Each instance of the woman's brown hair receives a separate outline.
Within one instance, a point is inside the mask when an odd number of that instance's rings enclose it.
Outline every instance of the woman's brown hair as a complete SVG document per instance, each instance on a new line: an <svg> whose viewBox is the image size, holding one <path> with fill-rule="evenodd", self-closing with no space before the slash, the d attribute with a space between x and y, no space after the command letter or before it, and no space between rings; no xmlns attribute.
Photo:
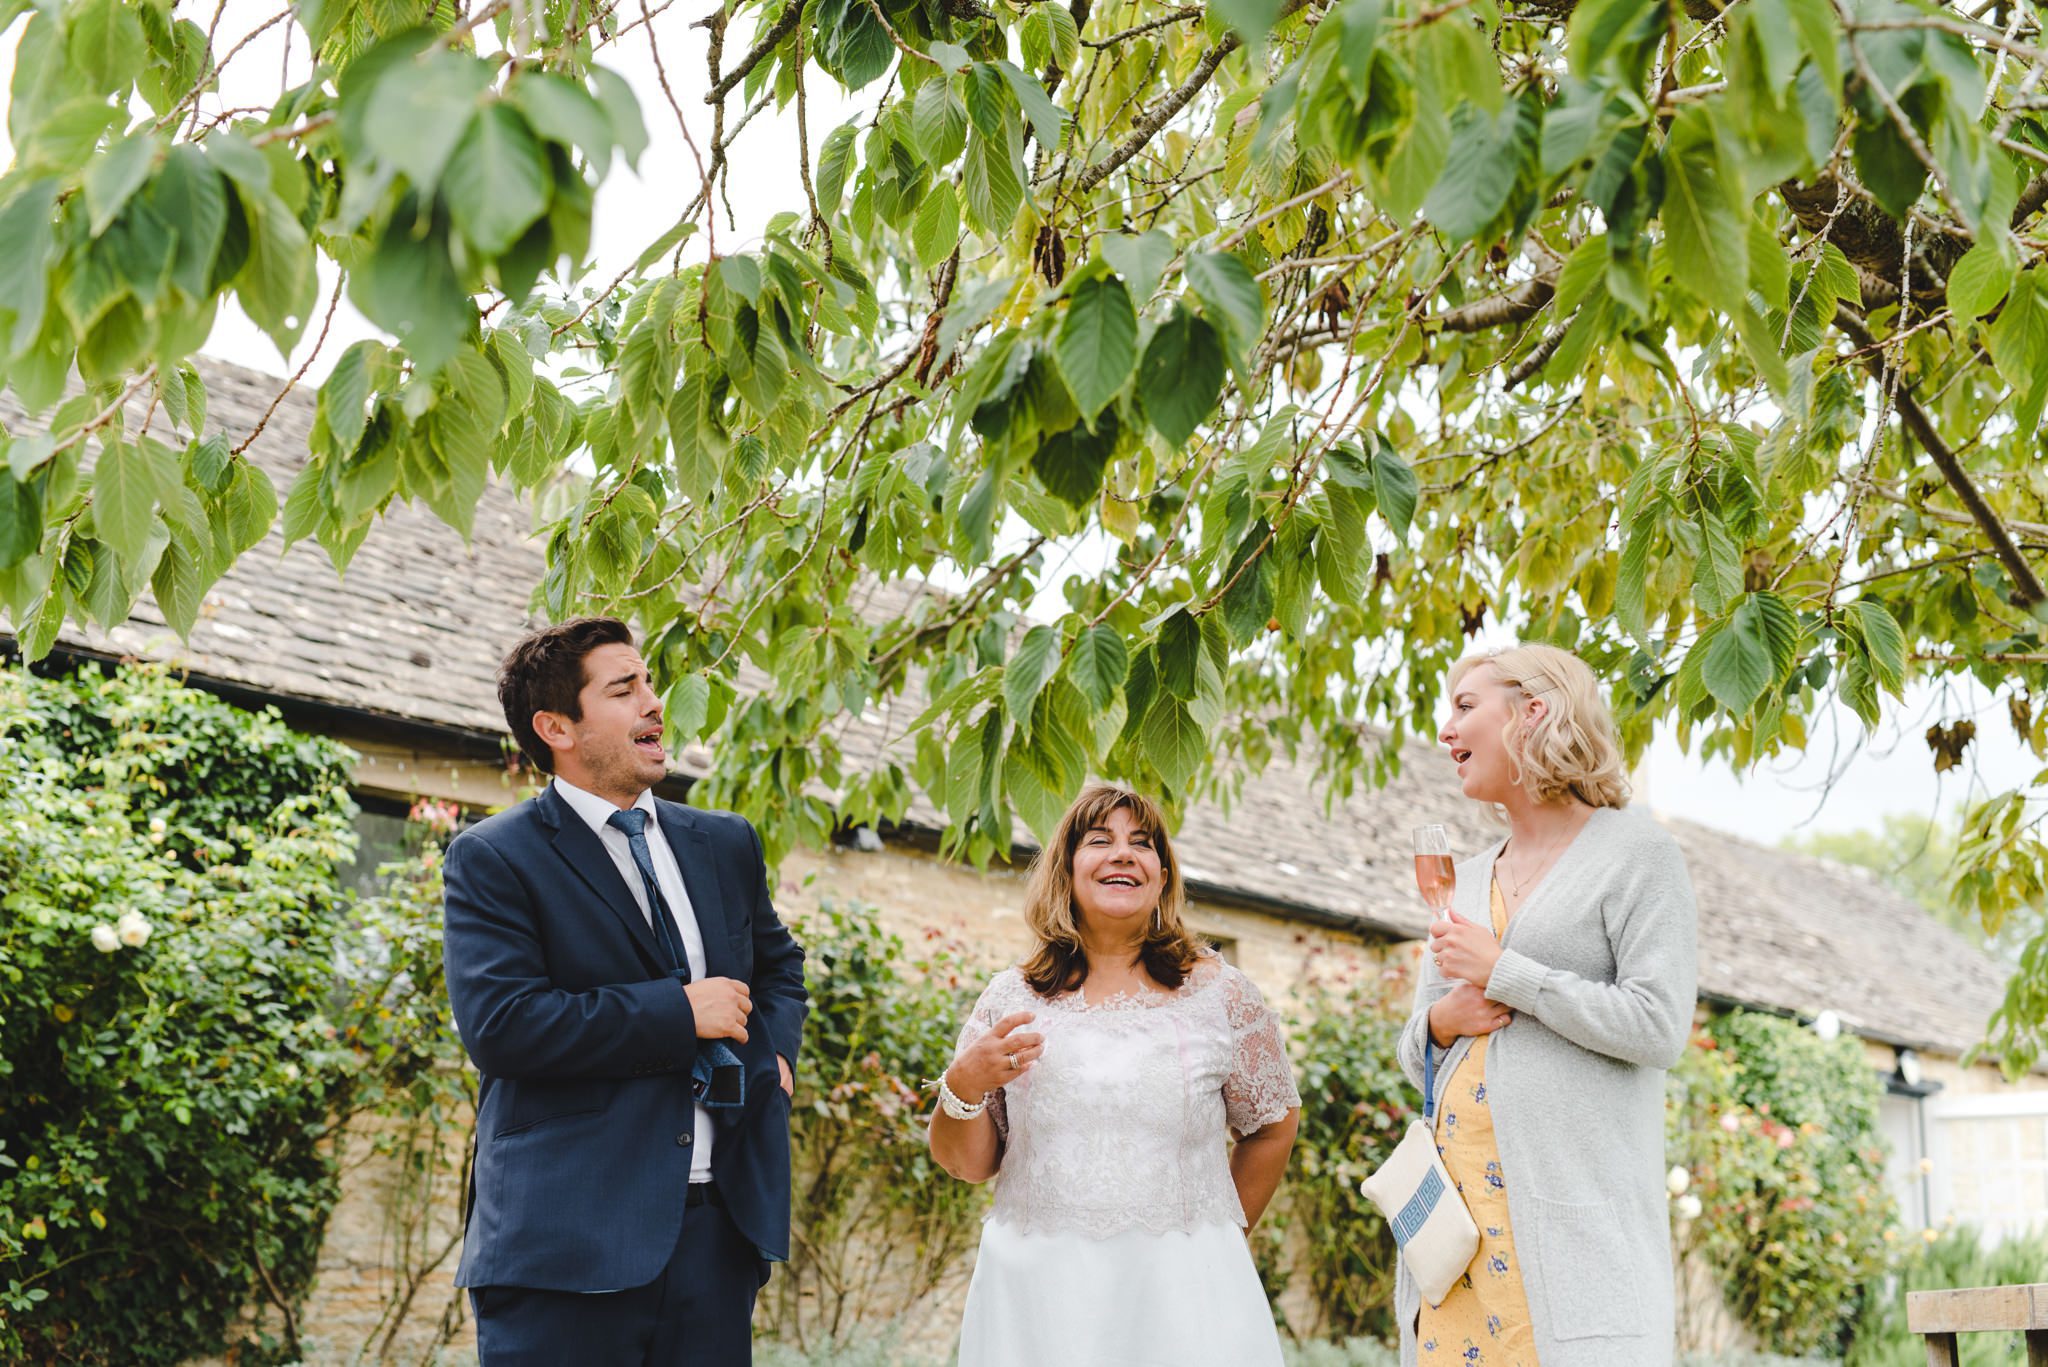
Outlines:
<svg viewBox="0 0 2048 1367"><path fill-rule="evenodd" d="M1080 988L1089 973L1089 963L1078 930L1072 873L1074 854L1086 833L1105 826L1113 811L1125 810L1137 827L1150 837L1161 864L1164 888L1139 951L1139 961L1153 980L1168 988L1178 988L1192 969L1202 947L1184 923L1185 886L1159 806L1150 799L1123 787L1091 782L1074 800L1032 866L1026 893L1025 919L1037 945L1020 970L1032 990L1045 998Z"/></svg>

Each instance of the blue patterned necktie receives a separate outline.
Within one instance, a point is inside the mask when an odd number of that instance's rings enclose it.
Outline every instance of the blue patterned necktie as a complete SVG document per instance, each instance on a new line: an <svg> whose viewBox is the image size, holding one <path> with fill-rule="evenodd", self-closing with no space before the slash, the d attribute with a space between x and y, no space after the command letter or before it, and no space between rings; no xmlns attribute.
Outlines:
<svg viewBox="0 0 2048 1367"><path fill-rule="evenodd" d="M673 963L673 976L685 984L691 981L689 963L671 912L660 890L645 832L648 815L644 810L633 808L612 812L606 821L608 825L623 832L628 838L632 859L641 876L648 900L654 933Z"/></svg>

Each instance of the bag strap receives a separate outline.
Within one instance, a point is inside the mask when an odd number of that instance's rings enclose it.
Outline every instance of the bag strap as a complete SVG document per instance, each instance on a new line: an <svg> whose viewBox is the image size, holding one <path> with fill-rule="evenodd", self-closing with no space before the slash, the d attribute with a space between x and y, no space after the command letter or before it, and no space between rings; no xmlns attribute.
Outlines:
<svg viewBox="0 0 2048 1367"><path fill-rule="evenodd" d="M1434 1091L1435 1064L1433 1040L1429 1034L1427 1022L1425 1022L1425 1084L1424 1088L1425 1098L1423 1117L1425 1124L1434 1129L1435 1096Z"/></svg>

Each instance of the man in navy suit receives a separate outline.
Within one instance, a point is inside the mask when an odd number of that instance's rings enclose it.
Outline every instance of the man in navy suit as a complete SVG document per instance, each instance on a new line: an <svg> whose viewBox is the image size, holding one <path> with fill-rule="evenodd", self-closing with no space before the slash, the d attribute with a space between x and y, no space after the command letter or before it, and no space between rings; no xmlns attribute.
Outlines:
<svg viewBox="0 0 2048 1367"><path fill-rule="evenodd" d="M554 779L540 794L461 833L446 850L444 959L455 1024L481 1076L470 1206L457 1284L471 1289L482 1367L574 1364L714 1367L751 1362L751 1309L770 1262L787 1258L789 1222L789 1097L806 1007L801 951L772 908L760 839L742 817L656 800L650 788L667 774L661 704L627 626L610 618L583 618L529 634L503 663L498 687L507 722L525 755Z"/></svg>

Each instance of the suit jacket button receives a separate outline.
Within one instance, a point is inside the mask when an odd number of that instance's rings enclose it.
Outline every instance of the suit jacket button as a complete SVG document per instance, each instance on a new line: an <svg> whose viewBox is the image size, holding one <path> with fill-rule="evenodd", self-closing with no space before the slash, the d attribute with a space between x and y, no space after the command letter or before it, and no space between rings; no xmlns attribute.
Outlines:
<svg viewBox="0 0 2048 1367"><path fill-rule="evenodd" d="M676 1141L679 1146L687 1147L691 1145L693 1136L688 1132L679 1133Z"/></svg>

